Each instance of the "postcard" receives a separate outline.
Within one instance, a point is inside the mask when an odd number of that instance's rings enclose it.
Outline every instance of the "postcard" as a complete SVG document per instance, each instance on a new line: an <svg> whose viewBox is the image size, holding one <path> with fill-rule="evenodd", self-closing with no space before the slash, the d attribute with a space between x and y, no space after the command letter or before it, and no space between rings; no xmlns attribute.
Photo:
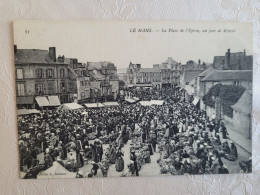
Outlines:
<svg viewBox="0 0 260 195"><path fill-rule="evenodd" d="M18 137L20 177L26 179L57 178L135 177L177 175L220 174L252 173L252 127L251 123L252 105L252 81L253 74L252 23L226 22L145 21L55 21L31 20L31 21L14 21L14 55Z"/></svg>

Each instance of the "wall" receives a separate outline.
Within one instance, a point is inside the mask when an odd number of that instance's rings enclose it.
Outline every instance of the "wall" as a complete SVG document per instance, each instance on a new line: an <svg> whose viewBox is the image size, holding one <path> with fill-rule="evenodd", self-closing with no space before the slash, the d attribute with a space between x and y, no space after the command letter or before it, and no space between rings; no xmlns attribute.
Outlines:
<svg viewBox="0 0 260 195"><path fill-rule="evenodd" d="M259 31L260 27L260 6L258 0L245 0L241 1L229 0L214 0L210 1L206 0L181 1L135 0L118 1L112 0L102 0L98 1L92 0L78 0L80 1L60 0L55 1L49 0L44 1L22 0L0 1L0 22L1 26L0 37L0 90L1 94L0 99L0 152L1 156L0 161L1 172L0 177L0 194L60 194L64 195L71 194L143 194L194 194L210 194L215 195L219 194L226 195L259 194L260 188L260 118L260 92L260 73L259 68L260 58L260 35ZM244 175L240 174L227 175L187 176L178 176L134 178L74 179L66 179L60 180L56 179L44 180L22 180L18 178L18 157L17 146L15 98L13 58L13 44L12 21L18 19L95 20L180 20L225 21L244 21L252 22L254 26L254 73L254 87L253 128L253 174Z"/></svg>
<svg viewBox="0 0 260 195"><path fill-rule="evenodd" d="M242 113L238 112L235 110L233 110L233 119L235 127L237 127L237 130L246 137L248 138L249 136L249 131L250 133L249 129L250 127L251 119L250 115L246 115Z"/></svg>

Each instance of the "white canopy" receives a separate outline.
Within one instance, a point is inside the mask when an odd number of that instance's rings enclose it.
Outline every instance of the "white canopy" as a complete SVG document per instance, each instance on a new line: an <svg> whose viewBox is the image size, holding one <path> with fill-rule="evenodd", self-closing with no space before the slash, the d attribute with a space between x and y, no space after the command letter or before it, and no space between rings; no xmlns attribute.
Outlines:
<svg viewBox="0 0 260 195"><path fill-rule="evenodd" d="M18 109L17 114L18 116L25 115L34 114L38 114L41 112L35 109L28 109L30 110L24 109Z"/></svg>
<svg viewBox="0 0 260 195"><path fill-rule="evenodd" d="M32 114L39 114L41 112L39 110L33 109L29 109L28 111Z"/></svg>
<svg viewBox="0 0 260 195"><path fill-rule="evenodd" d="M154 105L163 105L164 101L162 100L151 100L150 103Z"/></svg>
<svg viewBox="0 0 260 195"><path fill-rule="evenodd" d="M76 173L72 172L70 172L62 166L62 165L55 161L54 163L53 161L53 166L42 172L41 172L37 175L37 179L48 178L76 178Z"/></svg>
<svg viewBox="0 0 260 195"><path fill-rule="evenodd" d="M128 98L124 100L128 102L130 103L133 103L137 101L137 100L129 98Z"/></svg>
<svg viewBox="0 0 260 195"><path fill-rule="evenodd" d="M103 105L107 107L119 106L120 105L116 102L104 102Z"/></svg>
<svg viewBox="0 0 260 195"><path fill-rule="evenodd" d="M19 109L18 108L17 113L18 116L32 114L26 109Z"/></svg>
<svg viewBox="0 0 260 195"><path fill-rule="evenodd" d="M59 99L58 96L48 96L49 102L49 106L60 106L61 104Z"/></svg>
<svg viewBox="0 0 260 195"><path fill-rule="evenodd" d="M36 101L40 107L49 106L50 106L49 99L48 101L47 97L42 96L39 96L35 97Z"/></svg>
<svg viewBox="0 0 260 195"><path fill-rule="evenodd" d="M152 104L151 105L150 101L140 101L139 103L143 106L151 106Z"/></svg>
<svg viewBox="0 0 260 195"><path fill-rule="evenodd" d="M105 106L101 103L88 103L83 105L87 106L85 107L92 108L103 107Z"/></svg>
<svg viewBox="0 0 260 195"><path fill-rule="evenodd" d="M65 110L71 110L80 109L84 107L76 103L64 103L66 104L62 104L58 109Z"/></svg>
<svg viewBox="0 0 260 195"><path fill-rule="evenodd" d="M194 98L194 99L192 103L195 105L197 105L199 101L199 98L195 97Z"/></svg>

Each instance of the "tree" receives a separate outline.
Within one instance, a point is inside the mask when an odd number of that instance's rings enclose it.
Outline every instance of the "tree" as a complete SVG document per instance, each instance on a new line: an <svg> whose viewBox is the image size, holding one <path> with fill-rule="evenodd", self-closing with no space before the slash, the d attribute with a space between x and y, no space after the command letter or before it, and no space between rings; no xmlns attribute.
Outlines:
<svg viewBox="0 0 260 195"><path fill-rule="evenodd" d="M212 108L216 107L215 106L215 101L213 100L213 96L218 97L222 100L221 101L223 109L223 113L228 116L231 117L233 117L233 110L231 106L235 104L240 98L244 92L245 90L245 88L240 86L232 85L227 85L217 84L212 87L211 87L206 95L204 95L202 99L204 103Z"/></svg>

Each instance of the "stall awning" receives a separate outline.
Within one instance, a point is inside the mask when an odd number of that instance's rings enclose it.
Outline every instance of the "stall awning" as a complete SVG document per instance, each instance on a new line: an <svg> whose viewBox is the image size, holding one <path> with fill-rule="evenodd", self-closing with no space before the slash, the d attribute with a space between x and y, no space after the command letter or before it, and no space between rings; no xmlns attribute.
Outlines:
<svg viewBox="0 0 260 195"><path fill-rule="evenodd" d="M128 98L124 100L128 102L130 103L133 103L137 101L137 100L129 98Z"/></svg>
<svg viewBox="0 0 260 195"><path fill-rule="evenodd" d="M31 114L27 109L18 109L17 112L18 117L19 116Z"/></svg>
<svg viewBox="0 0 260 195"><path fill-rule="evenodd" d="M60 101L58 97L59 96L48 96L49 104L49 106L60 106L61 104L60 105Z"/></svg>
<svg viewBox="0 0 260 195"><path fill-rule="evenodd" d="M196 97L194 97L194 99L192 103L195 105L197 105L200 99Z"/></svg>
<svg viewBox="0 0 260 195"><path fill-rule="evenodd" d="M29 114L39 114L41 112L39 110L33 109L32 109L27 110L31 113Z"/></svg>
<svg viewBox="0 0 260 195"><path fill-rule="evenodd" d="M134 97L133 98L133 99L138 101L139 99L140 98Z"/></svg>
<svg viewBox="0 0 260 195"><path fill-rule="evenodd" d="M150 103L154 105L163 105L164 101L162 100L151 100Z"/></svg>
<svg viewBox="0 0 260 195"><path fill-rule="evenodd" d="M104 105L100 103L86 103L88 104L83 104L88 108L93 108L104 107Z"/></svg>
<svg viewBox="0 0 260 195"><path fill-rule="evenodd" d="M103 105L107 107L119 106L120 105L116 102L104 102Z"/></svg>
<svg viewBox="0 0 260 195"><path fill-rule="evenodd" d="M76 103L65 103L67 104L63 104L57 109L62 110L74 110L83 108L84 107Z"/></svg>
<svg viewBox="0 0 260 195"><path fill-rule="evenodd" d="M141 83L139 84L135 84L136 87L153 87L153 84L145 83Z"/></svg>
<svg viewBox="0 0 260 195"><path fill-rule="evenodd" d="M140 101L139 103L143 106L151 106L151 105L150 101Z"/></svg>
<svg viewBox="0 0 260 195"><path fill-rule="evenodd" d="M34 98L36 99L36 101L40 107L49 106L50 104L49 105L49 100L46 98L48 97L38 96Z"/></svg>

